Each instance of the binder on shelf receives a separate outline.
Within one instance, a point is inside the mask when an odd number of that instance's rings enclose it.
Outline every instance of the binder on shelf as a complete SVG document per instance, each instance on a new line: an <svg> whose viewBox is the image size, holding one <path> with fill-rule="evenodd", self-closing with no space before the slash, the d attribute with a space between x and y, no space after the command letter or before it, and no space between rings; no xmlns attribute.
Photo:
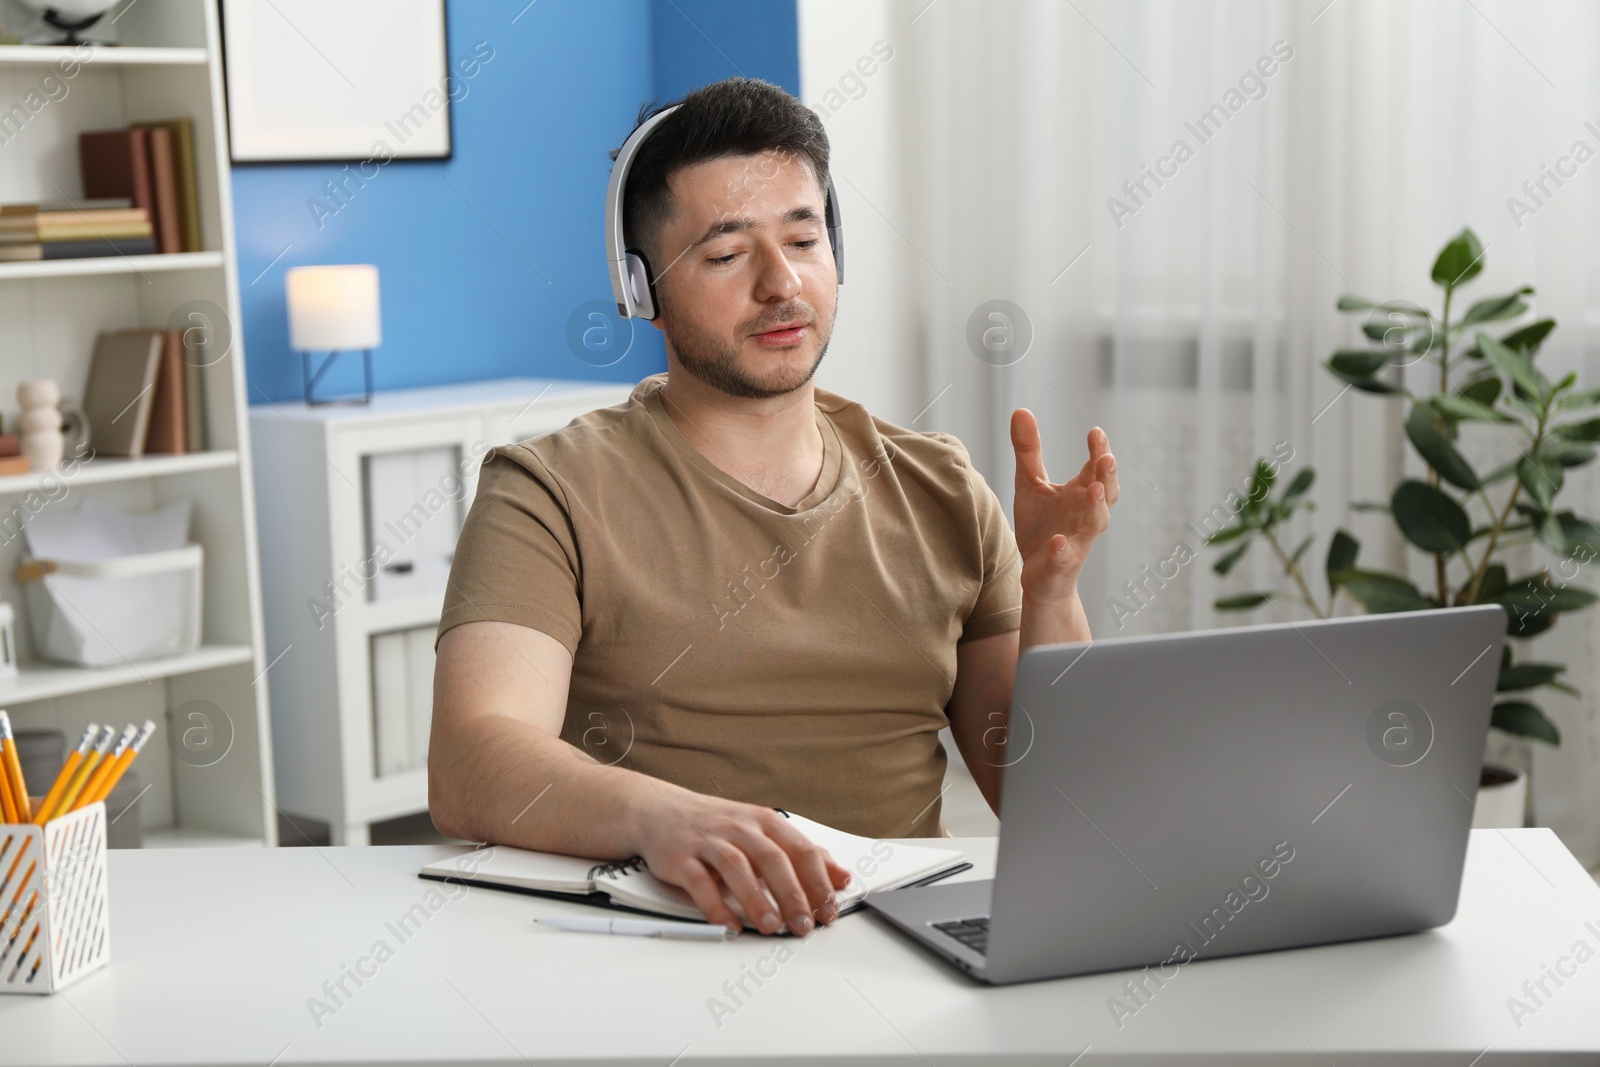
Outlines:
<svg viewBox="0 0 1600 1067"><path fill-rule="evenodd" d="M404 630L371 635L371 648L375 775L381 777L410 770L413 764L410 739L407 655L406 635Z"/></svg>
<svg viewBox="0 0 1600 1067"><path fill-rule="evenodd" d="M447 446L409 451L370 454L364 458L368 552L375 556L387 556L371 583L371 599L375 601L391 597L443 593L461 526L461 503L444 492L451 485L458 459L458 448ZM380 542L388 551L379 552Z"/></svg>
<svg viewBox="0 0 1600 1067"><path fill-rule="evenodd" d="M372 677L374 770L378 777L426 768L431 722L433 679L435 659L433 642L436 626L423 626L405 630L391 631L372 635L370 639Z"/></svg>
<svg viewBox="0 0 1600 1067"><path fill-rule="evenodd" d="M162 342L159 330L103 332L98 335L84 394L83 410L90 429L91 445L99 455L138 457L143 453L153 399L154 386L161 356Z"/></svg>

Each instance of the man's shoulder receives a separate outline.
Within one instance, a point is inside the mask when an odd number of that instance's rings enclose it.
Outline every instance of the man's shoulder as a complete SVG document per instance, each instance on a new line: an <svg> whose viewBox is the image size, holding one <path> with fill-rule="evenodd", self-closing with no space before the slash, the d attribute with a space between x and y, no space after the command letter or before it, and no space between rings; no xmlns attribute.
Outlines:
<svg viewBox="0 0 1600 1067"><path fill-rule="evenodd" d="M919 430L898 424L870 412L863 404L819 387L815 390L817 407L843 431L853 434L864 449L881 463L894 464L930 473L941 471L958 473L964 479L971 468L970 456L964 444L954 435L938 431Z"/></svg>
<svg viewBox="0 0 1600 1067"><path fill-rule="evenodd" d="M493 447L489 454L509 461L536 475L553 474L565 479L591 477L616 468L618 463L637 459L641 453L651 451L649 438L650 416L646 408L646 400L658 388L663 375L653 375L640 381L627 400L618 404L585 412L559 428L512 443Z"/></svg>

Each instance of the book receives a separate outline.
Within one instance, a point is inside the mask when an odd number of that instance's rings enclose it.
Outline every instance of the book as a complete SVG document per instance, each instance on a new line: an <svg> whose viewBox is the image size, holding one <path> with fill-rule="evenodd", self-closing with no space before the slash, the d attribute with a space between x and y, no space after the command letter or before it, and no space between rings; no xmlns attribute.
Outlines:
<svg viewBox="0 0 1600 1067"><path fill-rule="evenodd" d="M156 217L149 154L149 133L141 127L79 132L79 159L85 199L127 198L133 207L143 208L150 212L153 222Z"/></svg>
<svg viewBox="0 0 1600 1067"><path fill-rule="evenodd" d="M151 254L156 250L153 238L147 236L88 240L0 244L0 261L34 261L120 255L140 255Z"/></svg>
<svg viewBox="0 0 1600 1067"><path fill-rule="evenodd" d="M142 454L148 427L155 382L162 349L162 331L152 330L113 331L98 334L84 393L83 411L89 427L91 444L98 455L138 457Z"/></svg>
<svg viewBox="0 0 1600 1067"><path fill-rule="evenodd" d="M16 455L0 456L0 476L7 475L26 473L31 469L29 462L26 457L16 453Z"/></svg>
<svg viewBox="0 0 1600 1067"><path fill-rule="evenodd" d="M142 122L137 124L145 128L163 127L170 130L182 251L193 252L202 250L201 220L199 207L197 158L195 150L194 123L189 117Z"/></svg>
<svg viewBox="0 0 1600 1067"><path fill-rule="evenodd" d="M151 224L147 222L126 222L104 223L86 222L88 223L40 225L36 230L37 240L41 243L154 236Z"/></svg>
<svg viewBox="0 0 1600 1067"><path fill-rule="evenodd" d="M406 665L407 643L405 630L373 634L370 639L371 658L375 774L378 778L412 770L413 762L408 718L409 690L409 672Z"/></svg>
<svg viewBox="0 0 1600 1067"><path fill-rule="evenodd" d="M30 202L16 202L0 204L0 217L16 214L63 211L85 211L109 209L128 209L134 206L130 197L104 197L98 198L64 199Z"/></svg>
<svg viewBox="0 0 1600 1067"><path fill-rule="evenodd" d="M148 159L151 170L151 184L153 200L152 218L160 253L174 253L183 251L172 131L163 126L144 128L148 139Z"/></svg>
<svg viewBox="0 0 1600 1067"><path fill-rule="evenodd" d="M184 408L186 393L181 329L161 330L162 349L144 447L145 453L180 454L187 451L187 420Z"/></svg>
<svg viewBox="0 0 1600 1067"><path fill-rule="evenodd" d="M681 919L705 921L705 916L684 890L653 877L642 858L605 862L498 845L484 850L464 848L455 855L425 865L418 874L422 878L526 893ZM971 866L959 850L885 842L850 834L780 809L793 825L852 873L849 885L837 894L841 914L857 909L868 894L928 883ZM736 898L725 897L733 913L753 929Z"/></svg>
<svg viewBox="0 0 1600 1067"><path fill-rule="evenodd" d="M187 421L186 440L190 452L207 451L208 441L204 395L204 380L205 366L200 362L203 358L203 350L191 351L185 342L190 330L179 330L180 346L184 354L185 412Z"/></svg>

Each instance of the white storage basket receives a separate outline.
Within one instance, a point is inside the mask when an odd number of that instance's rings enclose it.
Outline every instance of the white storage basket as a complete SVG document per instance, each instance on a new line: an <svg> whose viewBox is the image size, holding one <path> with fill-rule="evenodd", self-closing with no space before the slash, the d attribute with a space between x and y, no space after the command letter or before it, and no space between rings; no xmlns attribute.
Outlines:
<svg viewBox="0 0 1600 1067"><path fill-rule="evenodd" d="M110 954L105 804L99 801L48 821L41 827L30 824L0 824L0 993L52 993L108 962Z"/></svg>
<svg viewBox="0 0 1600 1067"><path fill-rule="evenodd" d="M73 562L23 557L16 576L26 592L30 628L36 653L43 658L79 666L105 666L191 651L200 645L203 546L194 543L181 548L92 562Z"/></svg>

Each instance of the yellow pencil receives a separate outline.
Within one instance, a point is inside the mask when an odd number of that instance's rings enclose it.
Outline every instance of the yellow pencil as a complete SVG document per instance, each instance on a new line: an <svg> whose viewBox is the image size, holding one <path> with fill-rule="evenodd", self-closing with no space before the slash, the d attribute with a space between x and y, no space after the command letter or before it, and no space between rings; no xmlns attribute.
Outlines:
<svg viewBox="0 0 1600 1067"><path fill-rule="evenodd" d="M74 803L96 767L110 749L117 736L116 728L109 724L102 727L101 735L94 748L80 764L68 786L55 807L51 809L46 818L54 818L71 810Z"/></svg>
<svg viewBox="0 0 1600 1067"><path fill-rule="evenodd" d="M18 812L14 803L8 775L0 772L0 814L6 823L14 823L19 821L17 817Z"/></svg>
<svg viewBox="0 0 1600 1067"><path fill-rule="evenodd" d="M67 757L33 819L34 824L42 826L48 819L49 813L66 789L73 773L89 751L91 743L99 730L98 724L90 723L86 727L78 745Z"/></svg>
<svg viewBox="0 0 1600 1067"><path fill-rule="evenodd" d="M76 810L90 803L103 782L111 773L117 762L131 744L138 730L137 726L130 723L124 729L113 750L99 762L94 770L89 776L75 800L63 813Z"/></svg>
<svg viewBox="0 0 1600 1067"><path fill-rule="evenodd" d="M98 784L92 781L81 796L77 806L82 807L88 804L105 800L135 758L156 730L156 722L147 719L129 745L118 752Z"/></svg>
<svg viewBox="0 0 1600 1067"><path fill-rule="evenodd" d="M31 821L32 815L27 788L23 775L13 730L8 713L0 708L0 758L4 764L4 772L13 793L12 801L16 811L14 822L26 823Z"/></svg>

